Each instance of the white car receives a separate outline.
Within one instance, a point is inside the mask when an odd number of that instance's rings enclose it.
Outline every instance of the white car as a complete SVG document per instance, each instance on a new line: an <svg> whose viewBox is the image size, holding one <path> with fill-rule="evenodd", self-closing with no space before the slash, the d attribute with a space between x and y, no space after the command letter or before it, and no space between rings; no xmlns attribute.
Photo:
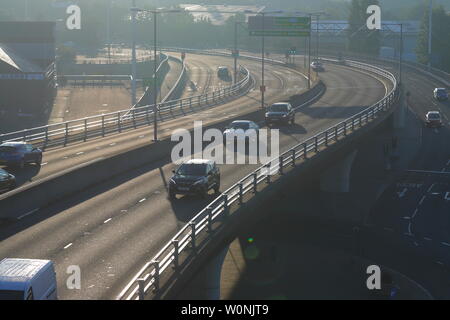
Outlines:
<svg viewBox="0 0 450 320"><path fill-rule="evenodd" d="M425 117L426 126L429 127L441 127L442 125L442 119L439 111L431 111L427 113Z"/></svg>
<svg viewBox="0 0 450 320"><path fill-rule="evenodd" d="M241 141L249 142L250 140L254 140L258 138L259 134L259 126L255 122L248 120L237 120L232 122L229 126L228 125L223 133L224 140L224 144L227 139Z"/></svg>

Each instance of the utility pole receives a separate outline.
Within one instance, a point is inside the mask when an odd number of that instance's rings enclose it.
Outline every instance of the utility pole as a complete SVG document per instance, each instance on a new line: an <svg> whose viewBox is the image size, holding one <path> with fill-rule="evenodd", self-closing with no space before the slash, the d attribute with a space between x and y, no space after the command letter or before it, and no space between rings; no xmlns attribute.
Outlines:
<svg viewBox="0 0 450 320"><path fill-rule="evenodd" d="M308 89L312 88L311 87L311 39L312 33L311 31L309 36L308 51Z"/></svg>
<svg viewBox="0 0 450 320"><path fill-rule="evenodd" d="M431 72L432 62L432 21L433 1L434 0L430 0L429 7L429 16L428 35L428 67Z"/></svg>
<svg viewBox="0 0 450 320"><path fill-rule="evenodd" d="M157 72L157 66L159 62L157 58L157 12L155 11L153 12L154 20L154 71L153 88L154 106L153 110L154 116L154 141L158 141L157 136L157 104L157 79L158 81Z"/></svg>
<svg viewBox="0 0 450 320"><path fill-rule="evenodd" d="M131 93L132 97L131 98L133 108L136 104L136 38L136 12L137 10L136 5L136 1L134 0L132 2L131 16L132 22L132 80Z"/></svg>
<svg viewBox="0 0 450 320"><path fill-rule="evenodd" d="M262 85L260 91L261 89L261 107L264 108L265 106L265 100L264 102L265 94L265 82L264 78L265 74L264 75L265 61L265 14L266 13L262 12L262 31L263 29L262 38Z"/></svg>
<svg viewBox="0 0 450 320"><path fill-rule="evenodd" d="M111 63L111 40L110 29L111 11L111 0L109 0L107 6L107 30L106 38L108 49L108 62Z"/></svg>
<svg viewBox="0 0 450 320"><path fill-rule="evenodd" d="M237 29L239 21L235 21L234 38L234 54L233 52L234 60L234 73L233 84L236 84L237 82L237 43L238 29Z"/></svg>
<svg viewBox="0 0 450 320"><path fill-rule="evenodd" d="M400 24L400 47L399 64L399 81L401 85L402 83L402 71L403 47L403 24Z"/></svg>

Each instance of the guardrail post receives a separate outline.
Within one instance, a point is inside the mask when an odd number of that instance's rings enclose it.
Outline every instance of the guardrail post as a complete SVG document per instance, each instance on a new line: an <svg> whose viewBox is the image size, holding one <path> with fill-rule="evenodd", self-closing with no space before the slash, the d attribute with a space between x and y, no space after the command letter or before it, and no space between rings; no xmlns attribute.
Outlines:
<svg viewBox="0 0 450 320"><path fill-rule="evenodd" d="M359 120L359 127L361 128L363 125L362 120L363 122L363 115L360 115Z"/></svg>
<svg viewBox="0 0 450 320"><path fill-rule="evenodd" d="M48 143L48 127L46 127L45 132L45 138L44 147L46 147ZM0 143L2 143L1 140Z"/></svg>
<svg viewBox="0 0 450 320"><path fill-rule="evenodd" d="M195 222L190 222L189 224L191 228L191 247L194 252L196 252L196 226Z"/></svg>
<svg viewBox="0 0 450 320"><path fill-rule="evenodd" d="M87 132L88 134L87 129L88 131L87 126L87 119L85 119L84 122L84 141L87 141Z"/></svg>
<svg viewBox="0 0 450 320"><path fill-rule="evenodd" d="M199 107L201 107L201 96L202 95L198 96L198 102L197 102Z"/></svg>
<svg viewBox="0 0 450 320"><path fill-rule="evenodd" d="M135 109L133 109L132 112L133 126L135 130L136 128L136 124L135 113Z"/></svg>
<svg viewBox="0 0 450 320"><path fill-rule="evenodd" d="M215 95L216 95L214 90L212 93L212 102L215 103L215 98L216 100Z"/></svg>
<svg viewBox="0 0 450 320"><path fill-rule="evenodd" d="M24 129L23 132L23 140L25 143L26 139L26 135L27 129Z"/></svg>
<svg viewBox="0 0 450 320"><path fill-rule="evenodd" d="M303 143L304 157L305 161L308 157L307 152L307 143Z"/></svg>
<svg viewBox="0 0 450 320"><path fill-rule="evenodd" d="M295 167L296 163L296 149L294 149L296 148L292 149L292 166Z"/></svg>
<svg viewBox="0 0 450 320"><path fill-rule="evenodd" d="M318 138L316 135L315 137L314 145L315 149L316 154L318 151Z"/></svg>
<svg viewBox="0 0 450 320"><path fill-rule="evenodd" d="M347 123L345 120L344 125L344 136L347 136Z"/></svg>
<svg viewBox="0 0 450 320"><path fill-rule="evenodd" d="M172 243L174 247L174 269L177 270L178 270L179 266L179 241L175 239L176 240L172 240Z"/></svg>
<svg viewBox="0 0 450 320"><path fill-rule="evenodd" d="M257 173L253 173L253 193L256 194L257 192Z"/></svg>
<svg viewBox="0 0 450 320"><path fill-rule="evenodd" d="M121 125L120 112L118 112L117 115L117 120L118 130L120 134L121 132Z"/></svg>
<svg viewBox="0 0 450 320"><path fill-rule="evenodd" d="M243 184L242 182L238 184L239 188L239 204L242 205L243 203Z"/></svg>
<svg viewBox="0 0 450 320"><path fill-rule="evenodd" d="M328 146L328 128L325 132L325 146Z"/></svg>
<svg viewBox="0 0 450 320"><path fill-rule="evenodd" d="M335 129L335 140L337 143L338 139L338 126L336 126Z"/></svg>
<svg viewBox="0 0 450 320"><path fill-rule="evenodd" d="M279 159L279 174L282 175L283 175L284 158L283 156L282 156L280 156Z"/></svg>
<svg viewBox="0 0 450 320"><path fill-rule="evenodd" d="M65 131L64 142L64 146L66 146L68 141L68 123L65 123Z"/></svg>
<svg viewBox="0 0 450 320"><path fill-rule="evenodd" d="M271 177L270 170L271 164L269 161L269 165L268 163L265 167L267 171L266 172L266 183L269 184L271 183Z"/></svg>
<svg viewBox="0 0 450 320"><path fill-rule="evenodd" d="M228 194L223 194L222 197L223 197L224 205L224 217L227 218L228 218L229 210L228 198Z"/></svg>
<svg viewBox="0 0 450 320"><path fill-rule="evenodd" d="M139 300L144 300L145 298L145 280L143 278L139 278L137 279L138 287Z"/></svg>
<svg viewBox="0 0 450 320"><path fill-rule="evenodd" d="M190 97L189 100L189 105L192 110L192 97Z"/></svg>
<svg viewBox="0 0 450 320"><path fill-rule="evenodd" d="M104 138L105 134L105 118L103 114L102 115L102 135Z"/></svg>
<svg viewBox="0 0 450 320"><path fill-rule="evenodd" d="M148 107L146 107L146 116L147 124L150 125L149 110L151 109Z"/></svg>
<svg viewBox="0 0 450 320"><path fill-rule="evenodd" d="M154 267L155 272L154 277L154 290L155 292L159 291L160 285L159 286L160 274L159 276L160 270L159 261L157 260L152 260L152 264Z"/></svg>
<svg viewBox="0 0 450 320"><path fill-rule="evenodd" d="M214 230L213 231L212 218L212 209L211 207L207 207L206 209L207 215L207 224L208 228L207 232L211 234Z"/></svg>
<svg viewBox="0 0 450 320"><path fill-rule="evenodd" d="M354 131L355 123L355 118L352 118L352 131Z"/></svg>

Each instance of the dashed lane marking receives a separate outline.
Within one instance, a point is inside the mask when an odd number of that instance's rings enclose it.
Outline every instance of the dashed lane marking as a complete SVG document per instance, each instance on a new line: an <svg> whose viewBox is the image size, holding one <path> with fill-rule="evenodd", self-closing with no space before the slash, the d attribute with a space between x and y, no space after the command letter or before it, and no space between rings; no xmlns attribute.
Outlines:
<svg viewBox="0 0 450 320"><path fill-rule="evenodd" d="M64 247L64 251L65 250L72 246L73 244L74 243L70 243Z"/></svg>

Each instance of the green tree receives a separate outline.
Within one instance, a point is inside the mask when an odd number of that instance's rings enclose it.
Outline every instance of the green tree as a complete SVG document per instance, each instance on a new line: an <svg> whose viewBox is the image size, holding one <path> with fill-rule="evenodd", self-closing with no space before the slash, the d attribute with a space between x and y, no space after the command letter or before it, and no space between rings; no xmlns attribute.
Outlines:
<svg viewBox="0 0 450 320"><path fill-rule="evenodd" d="M432 54L430 58L428 53L429 17L429 8L424 13L421 26L418 43L416 50L417 57L419 62L424 64L428 64L431 58L432 65L443 70L450 71L450 61L449 57L450 49L450 17L446 12L443 6L439 6L433 9L432 16L432 45L431 50Z"/></svg>

